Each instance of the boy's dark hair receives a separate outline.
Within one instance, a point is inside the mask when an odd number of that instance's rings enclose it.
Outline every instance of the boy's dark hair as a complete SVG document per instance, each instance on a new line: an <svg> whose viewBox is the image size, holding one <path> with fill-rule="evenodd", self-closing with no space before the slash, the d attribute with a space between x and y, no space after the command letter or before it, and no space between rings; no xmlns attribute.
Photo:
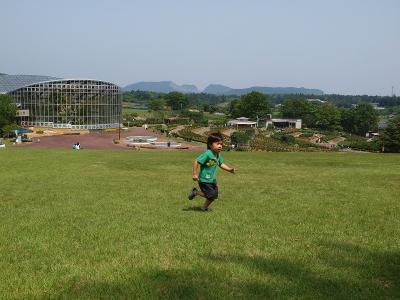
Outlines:
<svg viewBox="0 0 400 300"><path fill-rule="evenodd" d="M214 133L210 134L210 135L207 140L207 149L211 149L211 144L212 144L216 142L223 142L223 138L221 134L218 132L216 133Z"/></svg>

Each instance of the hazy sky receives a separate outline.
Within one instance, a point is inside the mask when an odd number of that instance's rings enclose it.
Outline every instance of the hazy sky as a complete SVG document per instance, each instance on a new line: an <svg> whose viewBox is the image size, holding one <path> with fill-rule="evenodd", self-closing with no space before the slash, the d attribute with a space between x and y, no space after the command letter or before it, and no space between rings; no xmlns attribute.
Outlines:
<svg viewBox="0 0 400 300"><path fill-rule="evenodd" d="M394 85L396 94L400 94L400 0L394 0L259 0L214 0L128 1L74 0L64 1L52 0L12 1L0 0L0 72L11 74L31 74L48 75L66 78L91 78L111 81L122 86L139 81L151 81L172 80L179 84L191 83L203 88L210 83L218 83L238 88L257 85L268 86L291 86L323 89L326 93L388 95Z"/></svg>

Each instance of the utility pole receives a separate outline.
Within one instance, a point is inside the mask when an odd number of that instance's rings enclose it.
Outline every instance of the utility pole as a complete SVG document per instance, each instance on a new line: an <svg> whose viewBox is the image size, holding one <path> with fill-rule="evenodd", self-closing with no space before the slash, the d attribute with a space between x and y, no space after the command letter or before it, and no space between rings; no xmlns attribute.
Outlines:
<svg viewBox="0 0 400 300"><path fill-rule="evenodd" d="M118 139L120 142L121 136L121 120L119 120L118 135Z"/></svg>
<svg viewBox="0 0 400 300"><path fill-rule="evenodd" d="M392 97L394 97L394 86L392 86Z"/></svg>
<svg viewBox="0 0 400 300"><path fill-rule="evenodd" d="M120 100L121 101L120 104L119 122L118 131L118 139L120 143L121 135L121 126L122 110L122 94L120 94L119 97L121 97Z"/></svg>

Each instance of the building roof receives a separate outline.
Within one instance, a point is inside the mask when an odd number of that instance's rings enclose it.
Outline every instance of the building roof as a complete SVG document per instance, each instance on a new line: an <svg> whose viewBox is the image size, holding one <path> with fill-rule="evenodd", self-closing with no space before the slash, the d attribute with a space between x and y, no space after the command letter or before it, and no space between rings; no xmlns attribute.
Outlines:
<svg viewBox="0 0 400 300"><path fill-rule="evenodd" d="M99 84L110 84L114 85L118 87L119 86L114 83L102 80L81 78L69 78L65 79L48 76L34 75L9 75L3 74L5 75L0 75L0 94L9 93L18 89L32 85L46 83L59 83L68 84L69 82L84 81L88 81L95 82Z"/></svg>
<svg viewBox="0 0 400 300"><path fill-rule="evenodd" d="M53 77L49 76L33 75L13 75L1 74L0 77L0 94L8 93L22 87L36 83L53 80L59 80L60 78Z"/></svg>
<svg viewBox="0 0 400 300"><path fill-rule="evenodd" d="M257 122L249 121L243 121L239 120L235 119L237 120L232 120L228 121L228 124L235 125L253 125L257 124Z"/></svg>
<svg viewBox="0 0 400 300"><path fill-rule="evenodd" d="M326 101L319 99L313 99L309 98L311 99L307 99L307 101L312 102L321 103L325 103Z"/></svg>
<svg viewBox="0 0 400 300"><path fill-rule="evenodd" d="M278 119L279 118L272 118L274 119L269 119L273 122L299 122L302 120L300 119L286 119L282 118Z"/></svg>

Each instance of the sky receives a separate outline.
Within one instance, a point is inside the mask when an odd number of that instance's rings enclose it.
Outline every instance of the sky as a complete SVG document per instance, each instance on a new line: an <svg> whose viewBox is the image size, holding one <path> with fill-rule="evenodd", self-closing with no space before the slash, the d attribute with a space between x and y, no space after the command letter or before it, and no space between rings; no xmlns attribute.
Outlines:
<svg viewBox="0 0 400 300"><path fill-rule="evenodd" d="M222 84L236 88L255 86L285 87L290 86L322 89L325 93L381 95L391 95L393 85L395 94L400 95L400 1L396 0L231 0L163 0L132 1L124 0L71 0L67 1L51 0L0 0L0 73L46 75L65 78L87 78L111 81L121 86L140 81L153 81L170 80L180 84L194 84L203 89L209 84Z"/></svg>

